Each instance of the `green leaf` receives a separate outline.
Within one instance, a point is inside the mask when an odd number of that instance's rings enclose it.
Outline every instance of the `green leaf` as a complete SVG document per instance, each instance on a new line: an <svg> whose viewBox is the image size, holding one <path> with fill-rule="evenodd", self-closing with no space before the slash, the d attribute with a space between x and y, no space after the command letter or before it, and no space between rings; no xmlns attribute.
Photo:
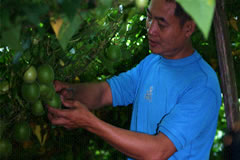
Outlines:
<svg viewBox="0 0 240 160"><path fill-rule="evenodd" d="M63 17L63 23L60 29L60 31L58 37L59 42L62 48L65 50L69 41L79 28L81 23L82 23L82 19L81 16L80 16L76 14L72 20L71 20L66 16Z"/></svg>
<svg viewBox="0 0 240 160"><path fill-rule="evenodd" d="M210 31L214 14L214 13L216 2L215 0L176 0L184 9L195 21L201 31L206 39L207 39Z"/></svg>

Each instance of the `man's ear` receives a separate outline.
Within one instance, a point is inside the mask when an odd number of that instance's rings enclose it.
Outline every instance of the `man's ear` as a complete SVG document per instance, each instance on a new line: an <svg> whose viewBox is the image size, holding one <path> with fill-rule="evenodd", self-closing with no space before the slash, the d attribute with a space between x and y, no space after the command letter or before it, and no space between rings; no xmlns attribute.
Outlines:
<svg viewBox="0 0 240 160"><path fill-rule="evenodd" d="M192 20L188 21L184 24L185 37L186 36L188 38L192 35L195 30L196 26L195 22Z"/></svg>

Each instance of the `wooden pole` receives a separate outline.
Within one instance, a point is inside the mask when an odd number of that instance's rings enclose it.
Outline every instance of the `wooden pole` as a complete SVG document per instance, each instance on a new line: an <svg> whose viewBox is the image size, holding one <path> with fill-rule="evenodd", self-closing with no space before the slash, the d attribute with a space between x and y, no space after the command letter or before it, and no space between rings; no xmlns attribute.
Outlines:
<svg viewBox="0 0 240 160"><path fill-rule="evenodd" d="M228 31L226 13L225 15L224 6L224 0L216 0L217 3L216 6L214 21L215 35L216 39L216 43L218 55L219 66L220 70L221 82L221 86L223 94L226 116L228 129L231 131L239 131L240 127L239 128L240 116L237 88L235 74L233 63L233 59L232 54L231 45Z"/></svg>

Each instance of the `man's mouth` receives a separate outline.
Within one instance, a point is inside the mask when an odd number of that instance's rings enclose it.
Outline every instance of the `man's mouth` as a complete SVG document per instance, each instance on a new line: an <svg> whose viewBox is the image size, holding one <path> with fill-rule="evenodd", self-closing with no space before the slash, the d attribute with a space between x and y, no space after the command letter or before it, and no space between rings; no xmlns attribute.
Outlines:
<svg viewBox="0 0 240 160"><path fill-rule="evenodd" d="M151 47L155 47L159 44L158 43L157 41L152 41L154 40L149 39L149 44Z"/></svg>

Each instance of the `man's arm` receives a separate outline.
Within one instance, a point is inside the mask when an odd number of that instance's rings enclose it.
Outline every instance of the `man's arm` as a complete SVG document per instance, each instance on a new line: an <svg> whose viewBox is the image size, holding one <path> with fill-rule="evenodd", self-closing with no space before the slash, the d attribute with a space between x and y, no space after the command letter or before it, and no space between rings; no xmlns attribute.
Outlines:
<svg viewBox="0 0 240 160"><path fill-rule="evenodd" d="M98 118L87 109L84 105L77 101L62 100L63 104L67 107L73 108L72 109L60 110L48 107L49 112L48 116L51 122L56 125L61 125L67 128L77 128L81 127L101 137L111 145L118 150L123 153L129 156L138 160L164 160L169 158L176 150L175 146L168 137L161 133L155 136L146 134L129 131L124 129L118 128L107 123L103 121Z"/></svg>
<svg viewBox="0 0 240 160"><path fill-rule="evenodd" d="M119 128L118 128L98 119L97 119L93 121L94 125L87 128L87 130L101 137L116 149L125 154L135 159L140 160L165 160L169 158L170 156L176 152L176 149L174 145L168 137L161 133L155 136L142 133L139 133Z"/></svg>
<svg viewBox="0 0 240 160"><path fill-rule="evenodd" d="M97 109L104 106L113 104L112 103L112 96L110 87L107 82L93 83L86 83L72 84L64 83L57 81L56 80L55 85L56 91L61 93L61 95L65 98L77 100L85 105L90 109Z"/></svg>

